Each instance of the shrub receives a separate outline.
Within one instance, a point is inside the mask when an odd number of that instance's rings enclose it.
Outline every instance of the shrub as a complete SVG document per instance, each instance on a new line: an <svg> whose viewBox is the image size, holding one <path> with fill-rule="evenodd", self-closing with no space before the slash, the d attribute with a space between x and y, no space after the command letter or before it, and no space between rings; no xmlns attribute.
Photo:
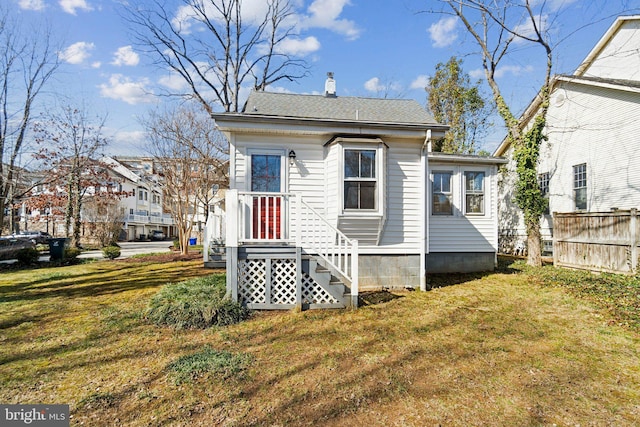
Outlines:
<svg viewBox="0 0 640 427"><path fill-rule="evenodd" d="M207 374L212 374L224 379L233 378L241 378L248 365L252 359L250 355L244 354L235 354L225 351L219 351L206 346L203 350L197 353L181 357L167 366L167 368L173 377L176 384L185 383Z"/></svg>
<svg viewBox="0 0 640 427"><path fill-rule="evenodd" d="M75 261L82 251L78 248L73 247L69 247L64 249L64 260L67 261Z"/></svg>
<svg viewBox="0 0 640 427"><path fill-rule="evenodd" d="M146 312L146 317L155 324L171 326L177 329L202 329L213 326L224 326L239 322L246 319L250 316L250 311L226 297L225 276L217 274L189 280L178 284L165 285L151 300Z"/></svg>
<svg viewBox="0 0 640 427"><path fill-rule="evenodd" d="M102 249L102 253L105 258L113 260L121 255L121 251L119 247L117 246L107 246Z"/></svg>
<svg viewBox="0 0 640 427"><path fill-rule="evenodd" d="M173 240L173 248L176 250L180 250L181 248L180 242L177 238L176 240Z"/></svg>
<svg viewBox="0 0 640 427"><path fill-rule="evenodd" d="M23 248L17 251L16 256L19 263L25 265L29 265L36 264L40 255L39 251L34 247L29 247L27 248Z"/></svg>

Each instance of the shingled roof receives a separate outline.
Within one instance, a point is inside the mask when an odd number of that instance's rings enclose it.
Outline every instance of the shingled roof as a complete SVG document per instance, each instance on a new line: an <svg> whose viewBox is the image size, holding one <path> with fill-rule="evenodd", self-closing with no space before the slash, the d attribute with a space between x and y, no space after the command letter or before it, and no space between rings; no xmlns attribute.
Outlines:
<svg viewBox="0 0 640 427"><path fill-rule="evenodd" d="M413 100L351 97L334 97L318 95L306 95L264 92L253 91L248 98L242 115L270 116L277 117L345 121L355 121L373 123L388 123L422 125L439 125L434 119L420 104Z"/></svg>

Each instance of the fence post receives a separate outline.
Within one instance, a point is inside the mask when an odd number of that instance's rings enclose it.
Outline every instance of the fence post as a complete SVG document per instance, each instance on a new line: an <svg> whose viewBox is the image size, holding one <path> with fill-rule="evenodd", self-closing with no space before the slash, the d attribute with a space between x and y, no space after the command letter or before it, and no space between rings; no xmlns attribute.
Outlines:
<svg viewBox="0 0 640 427"><path fill-rule="evenodd" d="M227 219L226 224L226 244L230 247L238 247L238 220L239 216L238 205L238 191L234 189L226 191L226 215Z"/></svg>
<svg viewBox="0 0 640 427"><path fill-rule="evenodd" d="M300 248L302 245L302 220L303 216L302 211L302 198L301 193L296 193L295 196L296 203L295 204L295 216L292 216L292 220L293 220L295 224L296 242L296 247Z"/></svg>
<svg viewBox="0 0 640 427"><path fill-rule="evenodd" d="M298 310L302 310L302 268L301 247L297 245L296 250L296 307Z"/></svg>
<svg viewBox="0 0 640 427"><path fill-rule="evenodd" d="M638 246L637 223L637 209L633 207L630 211L630 236L631 252L630 250L631 258L631 273L634 274L636 273L638 266Z"/></svg>
<svg viewBox="0 0 640 427"><path fill-rule="evenodd" d="M226 254L226 282L227 294L230 294L234 302L238 302L238 191L234 189L226 191L225 201L226 211Z"/></svg>

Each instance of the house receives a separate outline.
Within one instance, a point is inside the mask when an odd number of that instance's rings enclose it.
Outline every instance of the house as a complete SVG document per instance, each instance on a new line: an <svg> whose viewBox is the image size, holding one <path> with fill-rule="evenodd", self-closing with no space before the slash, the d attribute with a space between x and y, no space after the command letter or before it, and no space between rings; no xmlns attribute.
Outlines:
<svg viewBox="0 0 640 427"><path fill-rule="evenodd" d="M123 240L147 240L153 230L161 230L167 237L177 235L172 217L163 208L163 187L161 178L154 171L152 159L143 157L106 157L101 160L113 171L120 176L119 190L132 195L120 199L120 204L124 212Z"/></svg>
<svg viewBox="0 0 640 427"><path fill-rule="evenodd" d="M105 169L105 180L104 185L90 187L86 189L87 202L83 204L82 220L84 225L81 234L82 239L92 240L94 233L93 226L104 219L99 214L97 219L87 211L92 195L104 192L118 194L117 200L123 221L121 239L126 240L146 239L153 230L162 230L166 236L172 236L176 234L172 217L163 211L162 195L163 191L161 180L145 168L140 168L127 162L104 156L100 161L101 167ZM43 176L37 176L29 196L33 200L38 199L49 200L49 206L45 208L26 208L30 203L24 201L20 213L24 229L48 231L56 237L65 235L64 205L59 205L61 196L67 193L63 186L37 184L44 181ZM42 205L42 202L34 204Z"/></svg>
<svg viewBox="0 0 640 427"><path fill-rule="evenodd" d="M599 212L635 208L640 205L640 160L637 136L640 131L640 16L619 16L573 74L553 76L545 134L549 138L542 145L537 169L542 192L548 198L549 209L540 222L545 251L551 251L553 233L552 212ZM512 148L506 139L495 152L495 156L505 156L511 160L499 178L500 251L510 252L527 240L521 211L514 203L515 164L512 160ZM540 99L536 98L528 107L521 120L525 128L539 110Z"/></svg>
<svg viewBox="0 0 640 427"><path fill-rule="evenodd" d="M253 308L338 307L357 304L358 289L403 288L427 288L427 273L491 270L495 267L497 244L497 166L503 160L490 157L448 155L431 152L431 141L443 136L448 127L438 123L415 101L336 96L335 80L330 76L326 83L325 95L305 95L259 92L251 93L242 112L213 114L216 124L229 140L229 187L225 201L227 287L234 298Z"/></svg>

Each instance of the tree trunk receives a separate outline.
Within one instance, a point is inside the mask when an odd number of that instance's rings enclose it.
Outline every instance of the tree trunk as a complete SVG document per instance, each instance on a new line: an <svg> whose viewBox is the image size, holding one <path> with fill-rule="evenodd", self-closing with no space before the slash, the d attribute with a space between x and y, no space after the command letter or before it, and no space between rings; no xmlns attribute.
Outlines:
<svg viewBox="0 0 640 427"><path fill-rule="evenodd" d="M532 227L528 227L527 246L527 264L531 266L535 266L537 267L542 265L541 256L541 234L539 225Z"/></svg>

